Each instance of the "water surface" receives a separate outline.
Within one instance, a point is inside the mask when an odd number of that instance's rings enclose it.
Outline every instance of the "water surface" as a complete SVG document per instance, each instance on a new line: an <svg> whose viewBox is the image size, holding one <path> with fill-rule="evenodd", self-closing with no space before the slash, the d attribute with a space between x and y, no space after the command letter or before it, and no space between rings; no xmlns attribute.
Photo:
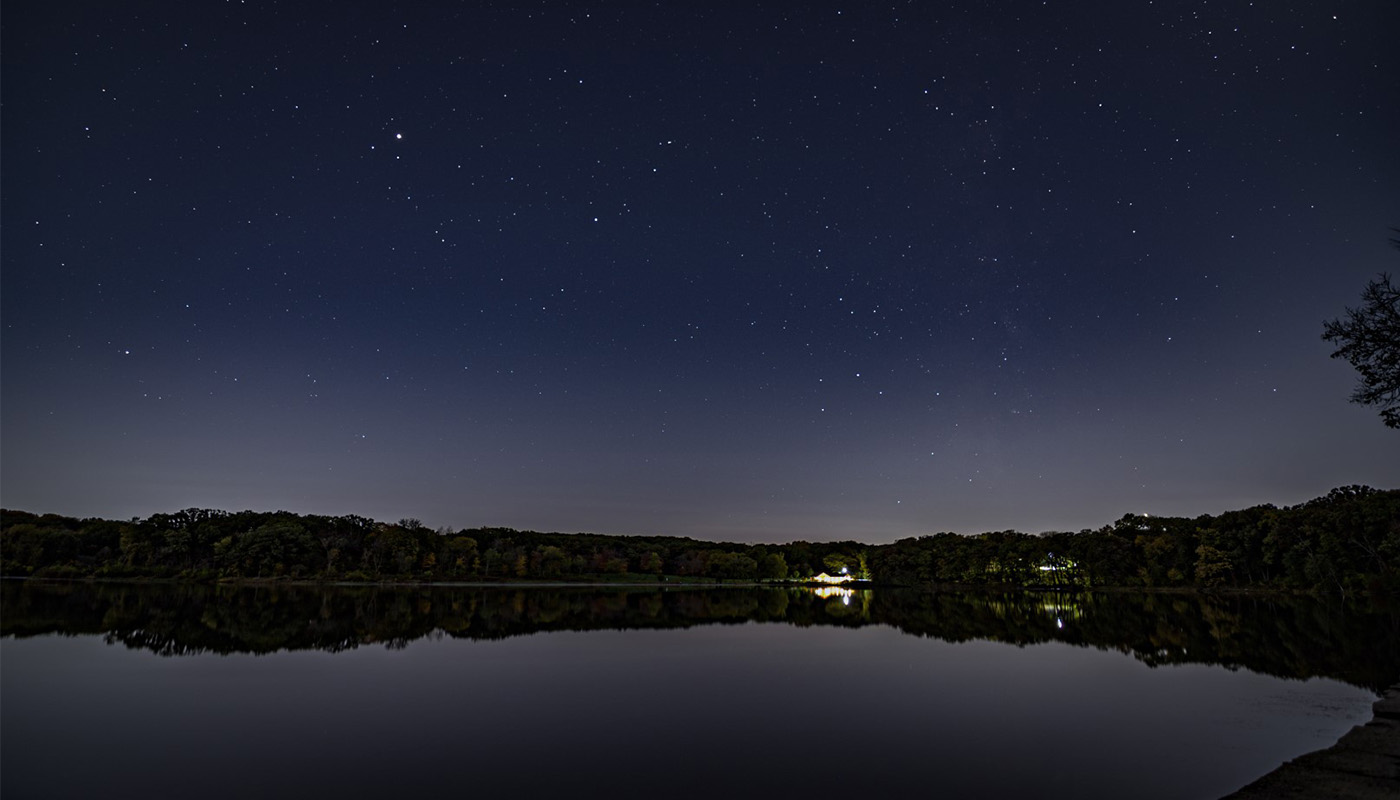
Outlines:
<svg viewBox="0 0 1400 800"><path fill-rule="evenodd" d="M358 589L8 585L4 590L0 720L5 797L200 795L208 797L421 794L676 796L791 794L817 786L878 796L1180 798L1221 796L1302 752L1323 747L1369 716L1369 704L1397 661L1371 636L1394 633L1393 618L1314 603L1159 596L940 595L876 591L821 597L808 590Z"/></svg>

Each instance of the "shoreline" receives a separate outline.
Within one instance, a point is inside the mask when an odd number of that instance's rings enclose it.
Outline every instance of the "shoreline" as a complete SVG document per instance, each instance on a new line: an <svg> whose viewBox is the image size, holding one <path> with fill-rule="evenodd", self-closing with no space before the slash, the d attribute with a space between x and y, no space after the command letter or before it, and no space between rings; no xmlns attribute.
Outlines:
<svg viewBox="0 0 1400 800"><path fill-rule="evenodd" d="M612 588L813 588L830 587L867 590L910 590L940 593L975 592L1047 594L1136 594L1222 597L1312 597L1347 601L1382 602L1389 596L1364 593L1335 597L1293 588L1249 586L1243 587L1152 586L1105 585L1097 586L1048 586L1040 585L939 583L917 584L882 583L874 580L853 580L847 583L834 584L810 579L713 579L671 575L660 579L601 580L590 577L566 580L499 579L491 580L349 580L333 578L244 577L210 579L168 576L23 575L0 575L0 580L42 583L91 583L267 587L278 586L315 587L442 588Z"/></svg>
<svg viewBox="0 0 1400 800"><path fill-rule="evenodd" d="M1343 800L1386 800L1400 797L1400 681L1390 687L1373 705L1373 719L1367 723L1355 726L1330 747L1304 754L1289 761L1220 800L1320 800L1324 798Z"/></svg>

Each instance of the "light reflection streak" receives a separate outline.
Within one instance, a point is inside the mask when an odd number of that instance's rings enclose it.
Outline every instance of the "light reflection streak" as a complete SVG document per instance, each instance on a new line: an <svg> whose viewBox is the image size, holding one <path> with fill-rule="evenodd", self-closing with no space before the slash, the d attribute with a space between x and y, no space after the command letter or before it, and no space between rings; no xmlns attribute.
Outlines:
<svg viewBox="0 0 1400 800"><path fill-rule="evenodd" d="M812 589L816 596L823 599L834 597L841 597L845 603L849 605L850 599L854 594L854 590L840 587L830 586Z"/></svg>

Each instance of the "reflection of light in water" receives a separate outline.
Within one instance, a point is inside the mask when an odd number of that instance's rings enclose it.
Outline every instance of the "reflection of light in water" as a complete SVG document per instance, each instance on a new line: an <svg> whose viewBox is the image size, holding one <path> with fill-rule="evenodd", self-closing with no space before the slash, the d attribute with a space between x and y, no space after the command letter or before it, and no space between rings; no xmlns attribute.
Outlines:
<svg viewBox="0 0 1400 800"><path fill-rule="evenodd" d="M854 592L853 590L839 587L832 586L828 587L814 588L812 591L820 598L841 597L846 604L849 605L850 599Z"/></svg>
<svg viewBox="0 0 1400 800"><path fill-rule="evenodd" d="M1084 613L1079 603L1072 599L1060 598L1050 598L1041 602L1041 610L1055 620L1057 629L1063 630L1065 626L1065 620L1072 622L1082 620Z"/></svg>

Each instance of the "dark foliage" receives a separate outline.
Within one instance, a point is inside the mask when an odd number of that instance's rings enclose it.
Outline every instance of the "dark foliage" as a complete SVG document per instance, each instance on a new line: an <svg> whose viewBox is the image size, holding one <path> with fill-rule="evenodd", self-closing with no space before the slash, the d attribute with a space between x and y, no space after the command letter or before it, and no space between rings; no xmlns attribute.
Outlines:
<svg viewBox="0 0 1400 800"><path fill-rule="evenodd" d="M1097 530L1032 536L1008 531L971 537L943 534L903 540L873 550L869 567L879 581L902 584L1000 585L1051 588L1139 587L1144 588L1258 588L1343 594L1394 594L1400 591L1400 491L1378 491L1363 486L1335 489L1326 496L1289 509L1264 506L1194 519L1129 515Z"/></svg>
<svg viewBox="0 0 1400 800"><path fill-rule="evenodd" d="M1400 429L1400 289L1392 286L1389 274L1382 274L1364 288L1361 307L1346 309L1346 318L1325 322L1322 338L1338 346L1330 357L1346 359L1359 372L1359 382L1350 399L1354 403L1378 407L1385 426ZM1391 241L1400 249L1400 239Z"/></svg>
<svg viewBox="0 0 1400 800"><path fill-rule="evenodd" d="M1195 519L1128 515L1100 529L1035 535L1006 531L967 536L945 533L870 547L853 541L751 545L707 542L682 537L546 533L496 528L433 531L410 519L392 525L363 518L192 509L125 522L4 511L0 524L0 571L9 576L179 579L189 581L229 579L440 582L447 581L765 581L799 579L843 571L887 585L949 585L1068 589L1112 587L1300 590L1343 595L1400 594L1400 491L1347 487L1293 508L1263 506Z"/></svg>

